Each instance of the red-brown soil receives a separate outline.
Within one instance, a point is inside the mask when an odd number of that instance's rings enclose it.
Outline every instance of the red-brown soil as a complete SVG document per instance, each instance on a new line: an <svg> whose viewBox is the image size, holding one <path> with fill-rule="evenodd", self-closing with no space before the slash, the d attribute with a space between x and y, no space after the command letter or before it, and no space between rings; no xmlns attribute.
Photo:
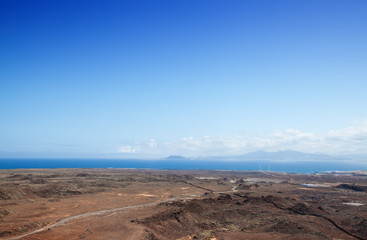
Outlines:
<svg viewBox="0 0 367 240"><path fill-rule="evenodd" d="M367 194L365 190L367 185L367 176L360 174L323 174L309 175L266 172L224 171L174 171L152 170L115 169L35 169L33 170L0 170L0 239L10 239L46 227L42 231L19 238L22 239L192 239L367 239L367 204ZM84 213L93 213L62 222L58 221ZM158 203L149 205L136 206L147 203ZM111 210L106 212L94 213L102 210ZM173 199L167 202L160 202L167 199ZM307 184L318 184L311 187Z"/></svg>

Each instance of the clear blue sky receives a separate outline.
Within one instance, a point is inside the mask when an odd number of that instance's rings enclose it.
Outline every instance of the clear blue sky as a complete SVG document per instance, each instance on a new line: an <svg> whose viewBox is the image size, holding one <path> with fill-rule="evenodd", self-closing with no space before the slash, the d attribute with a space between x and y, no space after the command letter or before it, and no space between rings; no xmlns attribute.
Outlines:
<svg viewBox="0 0 367 240"><path fill-rule="evenodd" d="M267 133L277 130L295 129L306 133L330 135L329 131L348 128L353 122L367 120L367 0L326 0L288 1L284 0L222 1L206 0L158 1L71 1L61 0L34 1L2 0L0 4L0 151L7 152L27 151L76 152L115 152L120 147L121 153L176 153L167 151L162 147L182 143L184 138L197 139L201 145L205 136L217 138L221 136L243 136ZM157 143L161 148L152 150ZM151 150L141 150L150 145Z"/></svg>

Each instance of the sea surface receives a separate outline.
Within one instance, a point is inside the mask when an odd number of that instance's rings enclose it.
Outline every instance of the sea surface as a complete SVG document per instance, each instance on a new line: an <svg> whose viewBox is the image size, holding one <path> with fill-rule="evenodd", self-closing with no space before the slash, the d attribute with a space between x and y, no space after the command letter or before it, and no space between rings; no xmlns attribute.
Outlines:
<svg viewBox="0 0 367 240"><path fill-rule="evenodd" d="M150 169L206 169L229 170L263 170L294 173L313 173L329 171L344 171L367 170L367 164L359 163L333 162L294 162L290 163L280 162L258 161L219 161L197 160L156 160L116 159L0 159L0 169L17 169L40 168L127 168Z"/></svg>

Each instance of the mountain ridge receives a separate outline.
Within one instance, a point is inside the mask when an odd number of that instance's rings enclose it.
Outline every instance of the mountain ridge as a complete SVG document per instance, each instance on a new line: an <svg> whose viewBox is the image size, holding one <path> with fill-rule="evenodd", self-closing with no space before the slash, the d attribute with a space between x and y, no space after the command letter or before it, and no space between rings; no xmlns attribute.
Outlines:
<svg viewBox="0 0 367 240"><path fill-rule="evenodd" d="M312 161L321 160L325 161L332 160L348 160L351 158L344 156L346 157L333 156L325 154L319 153L306 153L297 151L289 150L270 152L261 150L238 155L215 156L207 157L202 157L201 159L225 160L252 161L256 160L257 161L288 161L292 160L297 161Z"/></svg>

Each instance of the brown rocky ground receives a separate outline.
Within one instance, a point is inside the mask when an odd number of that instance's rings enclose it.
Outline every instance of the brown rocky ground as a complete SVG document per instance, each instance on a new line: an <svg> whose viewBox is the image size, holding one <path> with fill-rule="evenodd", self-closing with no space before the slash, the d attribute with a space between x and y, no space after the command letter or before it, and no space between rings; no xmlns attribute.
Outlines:
<svg viewBox="0 0 367 240"><path fill-rule="evenodd" d="M11 239L45 227L43 231L24 236L19 239L183 239L367 239L367 204L367 189L367 176L359 173L339 174L319 174L309 175L266 172L226 171L179 171L116 169L34 169L32 170L0 170L0 239ZM112 210L81 216L61 223L60 220L81 214L94 212L108 209ZM147 203L158 203L149 205L136 206ZM167 199L171 201L160 202Z"/></svg>

